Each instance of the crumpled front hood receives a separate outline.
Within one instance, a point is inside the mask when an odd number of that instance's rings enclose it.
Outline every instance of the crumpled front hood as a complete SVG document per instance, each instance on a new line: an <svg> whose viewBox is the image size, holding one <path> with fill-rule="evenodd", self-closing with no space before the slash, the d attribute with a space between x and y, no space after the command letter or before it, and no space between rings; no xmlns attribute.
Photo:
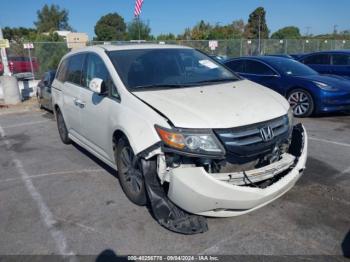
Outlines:
<svg viewBox="0 0 350 262"><path fill-rule="evenodd" d="M289 107L288 103L282 96L271 90L248 80L240 81L216 85L196 87L158 90L150 91L139 91L133 92L133 94L166 116L176 127L189 128L225 128L242 126L269 120L286 114Z"/></svg>

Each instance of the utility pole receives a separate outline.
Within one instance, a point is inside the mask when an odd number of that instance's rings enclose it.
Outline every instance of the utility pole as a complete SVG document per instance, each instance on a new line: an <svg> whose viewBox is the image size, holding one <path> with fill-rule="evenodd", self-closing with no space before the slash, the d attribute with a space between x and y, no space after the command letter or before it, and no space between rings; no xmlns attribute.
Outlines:
<svg viewBox="0 0 350 262"><path fill-rule="evenodd" d="M1 57L2 63L4 67L4 75L6 75L10 76L11 74L9 69L7 56L6 49L7 48L1 48ZM0 27L0 40L3 40L3 34L1 26Z"/></svg>
<svg viewBox="0 0 350 262"><path fill-rule="evenodd" d="M139 42L141 39L141 24L140 17L139 15L137 19L138 23L138 28Z"/></svg>
<svg viewBox="0 0 350 262"><path fill-rule="evenodd" d="M337 33L338 24L337 26L336 23L333 27L333 34L336 35Z"/></svg>
<svg viewBox="0 0 350 262"><path fill-rule="evenodd" d="M306 26L306 36L309 36L310 31L311 27L310 26Z"/></svg>

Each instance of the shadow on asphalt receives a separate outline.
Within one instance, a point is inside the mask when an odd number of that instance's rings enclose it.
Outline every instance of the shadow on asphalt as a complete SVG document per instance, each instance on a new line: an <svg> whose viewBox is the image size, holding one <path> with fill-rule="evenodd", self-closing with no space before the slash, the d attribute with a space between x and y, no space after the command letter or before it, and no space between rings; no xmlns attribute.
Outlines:
<svg viewBox="0 0 350 262"><path fill-rule="evenodd" d="M97 257L95 261L98 262L106 262L125 261L129 261L126 256L118 256L114 251L110 249L105 249L107 250L102 251Z"/></svg>
<svg viewBox="0 0 350 262"><path fill-rule="evenodd" d="M118 172L93 155L89 152L80 146L73 142L72 145L83 154L84 154L92 160L102 168L104 169L111 175L117 179L118 179ZM146 201L149 202L144 206L147 210L152 218L156 220L157 221L153 213L152 208L150 204L150 201ZM110 251L114 252L111 250L107 250L105 251ZM108 261L110 260L106 260L104 261ZM124 261L123 259L122 261ZM107 257L108 259L108 256Z"/></svg>
<svg viewBox="0 0 350 262"><path fill-rule="evenodd" d="M343 241L341 246L342 246L343 255L348 258L350 258L350 229L349 231L346 235Z"/></svg>
<svg viewBox="0 0 350 262"><path fill-rule="evenodd" d="M118 178L117 173L117 171L112 168L99 159L83 148L75 143L72 143L73 146L83 154L84 154L92 160L102 168L106 170L109 174L116 178Z"/></svg>
<svg viewBox="0 0 350 262"><path fill-rule="evenodd" d="M43 113L42 116L43 117L48 119L55 120L55 118L53 113L54 112L50 110L45 108L43 108L41 109Z"/></svg>
<svg viewBox="0 0 350 262"><path fill-rule="evenodd" d="M328 113L318 114L314 116L310 117L312 118L319 119L333 117L343 117L350 116L350 112L336 112L334 113Z"/></svg>
<svg viewBox="0 0 350 262"><path fill-rule="evenodd" d="M334 186L343 181L348 179L347 176L338 176L341 172L330 165L330 164L315 158L310 155L307 159L307 166L305 170L305 174L300 179L299 186L308 186L314 184L321 184L329 186Z"/></svg>

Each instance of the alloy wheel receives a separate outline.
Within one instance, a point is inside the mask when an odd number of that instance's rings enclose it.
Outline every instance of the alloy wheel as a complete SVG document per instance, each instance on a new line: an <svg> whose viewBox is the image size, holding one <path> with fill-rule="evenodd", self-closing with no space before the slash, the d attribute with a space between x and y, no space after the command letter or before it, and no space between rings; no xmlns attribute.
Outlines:
<svg viewBox="0 0 350 262"><path fill-rule="evenodd" d="M135 156L130 146L126 146L122 149L121 153L120 158L121 156L120 168L119 172L121 172L125 178L126 186L127 186L130 193L137 195L141 192L143 183L143 176L142 174L140 165L138 164L135 165L134 160L135 162Z"/></svg>
<svg viewBox="0 0 350 262"><path fill-rule="evenodd" d="M308 115L311 106L311 102L309 96L303 91L299 90L291 93L288 98L288 101L293 110L294 115L297 116L304 116Z"/></svg>

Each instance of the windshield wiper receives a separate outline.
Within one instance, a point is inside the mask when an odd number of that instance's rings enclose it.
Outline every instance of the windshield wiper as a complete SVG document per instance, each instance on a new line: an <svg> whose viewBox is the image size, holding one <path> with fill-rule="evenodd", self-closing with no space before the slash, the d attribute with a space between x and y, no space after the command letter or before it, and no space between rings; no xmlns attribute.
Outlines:
<svg viewBox="0 0 350 262"><path fill-rule="evenodd" d="M235 78L223 78L219 79L213 79L198 81L190 83L188 84L197 85L204 84L209 83L207 84L211 83L228 82L236 81L239 79Z"/></svg>
<svg viewBox="0 0 350 262"><path fill-rule="evenodd" d="M136 91L146 89L156 89L177 88L187 86L183 84L151 84L149 85L143 85L130 88L132 91Z"/></svg>
<svg viewBox="0 0 350 262"><path fill-rule="evenodd" d="M215 83L222 82L227 82L236 81L239 79L233 78L222 78L220 79L212 79L200 81L186 83L180 84L158 84L142 85L130 88L132 92L133 91L138 91L148 89L160 89L175 88L179 88L195 86L203 84Z"/></svg>

